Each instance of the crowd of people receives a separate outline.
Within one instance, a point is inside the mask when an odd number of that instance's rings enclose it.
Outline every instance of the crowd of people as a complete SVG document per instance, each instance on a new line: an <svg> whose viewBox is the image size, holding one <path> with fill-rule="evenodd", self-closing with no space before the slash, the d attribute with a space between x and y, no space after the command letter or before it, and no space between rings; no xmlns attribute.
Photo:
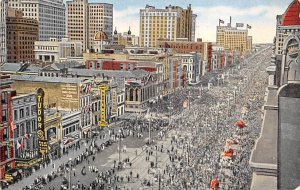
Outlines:
<svg viewBox="0 0 300 190"><path fill-rule="evenodd" d="M160 181L162 189L216 189L222 187L222 189L250 189L252 173L249 163L251 151L260 132L262 108L264 101L264 94L267 83L267 74L264 69L268 66L271 51L269 49L257 56L255 56L243 64L237 70L232 69L220 84L202 92L202 96L199 99L199 87L191 87L185 92L185 98L191 100L190 107L174 117L172 121L172 129L175 140L172 140L172 147L169 154L170 158L168 163L159 167L165 168ZM246 124L245 128L241 128L234 123L239 120L243 120ZM228 145L228 142L234 142L234 145ZM214 179L218 182L213 184Z"/></svg>
<svg viewBox="0 0 300 190"><path fill-rule="evenodd" d="M247 60L238 68L223 71L223 79L216 84L216 80L207 80L208 83L212 82L212 88L202 87L206 84L186 88L150 105L150 113L140 115L128 121L124 120L120 128L110 129L108 134L100 134L85 142L85 150L78 156L69 161L58 166L56 170L46 175L37 177L33 185L27 185L22 189L41 189L45 184L54 180L58 177L64 177L61 189L69 189L68 176L70 171L73 175L85 175L89 172L96 173L96 178L90 180L89 185L85 185L81 182L73 183L72 189L122 189L122 184L137 180L148 186L154 185L152 179L140 179L139 173L134 174L130 173L126 176L119 175L118 172L127 166L131 167L131 160L125 158L120 162L115 161L110 169L102 171L93 163L97 154L121 138L125 138L129 136L136 138L145 138L150 129L157 134L157 142L167 134L172 137L171 147L158 146L154 144L146 151L150 157L153 153L153 149L161 151L167 151L169 158L167 162L158 166L162 169L158 182L161 189L205 189L221 187L225 189L249 189L252 175L249 165L250 153L259 134L261 123L261 109L264 102L264 94L267 79L267 75L264 71L268 63L271 51L267 50ZM78 174L70 169L78 166L83 162L87 162L88 167L82 166ZM235 125L236 120L244 120L247 126L243 129ZM212 187L212 180L218 180L217 187ZM228 140L235 142L235 147L228 145ZM228 150L232 151L233 155L226 156ZM97 143L101 139L107 139L104 143ZM166 120L159 115L169 115ZM186 101L188 101L188 107L183 108Z"/></svg>

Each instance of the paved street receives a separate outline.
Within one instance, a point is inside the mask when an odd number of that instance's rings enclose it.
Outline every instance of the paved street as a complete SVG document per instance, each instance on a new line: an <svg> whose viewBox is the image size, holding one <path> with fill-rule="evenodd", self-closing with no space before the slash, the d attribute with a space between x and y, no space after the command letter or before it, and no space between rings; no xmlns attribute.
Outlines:
<svg viewBox="0 0 300 190"><path fill-rule="evenodd" d="M259 133L261 120L260 115L260 110L263 102L266 77L264 70L266 66L270 48L248 59L240 66L231 68L221 73L225 76L223 80L216 82L217 75L210 76L209 81L214 81L212 87L208 89L204 84L186 88L182 91L164 100L154 103L151 107L152 118L159 115L169 119L171 123L167 128L161 127L159 121L153 119L151 123L152 130L151 145L145 143L148 136L148 121L128 121L118 126L113 127L114 131L107 129L100 135L105 134L105 138L97 138L94 143L91 139L86 146L82 145L79 150L72 151L58 160L53 161L47 167L37 171L17 184L9 187L13 189L21 189L27 185L32 185L35 179L51 174L61 176L46 181L48 182L39 188L44 189L60 189L63 182L71 176L71 182L74 189L85 189L95 187L103 189L209 189L211 179L218 178L221 182L222 189L249 189L251 173L248 164L251 149ZM70 158L79 160L83 154L89 155L74 165L70 175L68 169L65 165ZM118 149L119 141L117 137L119 129L122 129L124 137L121 141L121 158L122 164L118 166L119 153ZM110 139L116 142L102 150L94 152L94 149ZM247 129L240 130L235 126L235 122L240 119L246 120ZM232 158L225 159L224 152L228 147L235 150ZM183 102L188 99L191 101L189 108L182 109ZM239 142L235 147L227 144L227 140ZM143 113L138 119L150 118ZM234 180L233 176L239 176L239 181ZM63 169L58 172L57 168L61 165ZM167 117L171 112L171 117Z"/></svg>

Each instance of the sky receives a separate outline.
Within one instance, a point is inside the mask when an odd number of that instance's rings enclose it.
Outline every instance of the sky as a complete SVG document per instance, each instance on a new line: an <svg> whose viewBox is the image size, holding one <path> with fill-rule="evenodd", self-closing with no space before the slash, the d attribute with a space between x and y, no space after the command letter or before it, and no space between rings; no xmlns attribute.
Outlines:
<svg viewBox="0 0 300 190"><path fill-rule="evenodd" d="M145 8L145 5L148 4L157 8L164 8L169 5L179 6L185 8L191 3L193 12L193 13L197 14L196 31L196 38L201 38L205 41L209 41L216 42L216 27L220 18L221 19L228 23L231 15L233 26L236 23L243 23L251 25L253 29L249 30L249 35L253 37L253 43L268 43L272 42L275 35L276 23L276 15L283 14L289 5L294 0L171 0L103 0L89 0L89 2L106 3L112 3L114 6L114 28L117 27L118 32L121 33L128 31L129 25L131 28L132 34L139 35L139 10Z"/></svg>

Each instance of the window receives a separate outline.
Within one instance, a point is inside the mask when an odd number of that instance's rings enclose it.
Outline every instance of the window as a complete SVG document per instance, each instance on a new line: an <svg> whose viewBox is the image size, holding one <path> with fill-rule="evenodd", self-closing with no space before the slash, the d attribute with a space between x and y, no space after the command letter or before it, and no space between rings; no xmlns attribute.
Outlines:
<svg viewBox="0 0 300 190"><path fill-rule="evenodd" d="M24 109L22 109L24 108L20 109L20 119L23 118L24 118Z"/></svg>
<svg viewBox="0 0 300 190"><path fill-rule="evenodd" d="M30 114L30 112L29 107L26 107L26 116L29 116Z"/></svg>
<svg viewBox="0 0 300 190"><path fill-rule="evenodd" d="M14 110L14 121L18 120L18 110Z"/></svg>
<svg viewBox="0 0 300 190"><path fill-rule="evenodd" d="M30 126L30 122L28 120L26 123L26 133L31 133Z"/></svg>

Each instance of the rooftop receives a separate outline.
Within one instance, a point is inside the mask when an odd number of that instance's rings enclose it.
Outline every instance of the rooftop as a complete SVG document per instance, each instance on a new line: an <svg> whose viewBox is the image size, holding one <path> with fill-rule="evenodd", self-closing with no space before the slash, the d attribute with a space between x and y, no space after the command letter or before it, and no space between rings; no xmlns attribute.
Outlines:
<svg viewBox="0 0 300 190"><path fill-rule="evenodd" d="M103 70L85 69L79 69L71 68L73 69L68 69L68 74L71 75L79 75L77 76L82 77L84 76L89 77L100 76L107 77L112 78L110 77L119 78L142 78L148 76L150 73L144 70L140 70L124 71L117 71Z"/></svg>
<svg viewBox="0 0 300 190"><path fill-rule="evenodd" d="M300 17L299 19L300 11L300 4L299 0L294 0L289 6L283 16L282 22L282 26L287 26L300 25Z"/></svg>
<svg viewBox="0 0 300 190"><path fill-rule="evenodd" d="M72 78L56 77L44 77L40 76L24 75L11 75L11 79L15 81L23 81L40 82L57 83L63 83L78 84L83 82L83 79L76 78Z"/></svg>

